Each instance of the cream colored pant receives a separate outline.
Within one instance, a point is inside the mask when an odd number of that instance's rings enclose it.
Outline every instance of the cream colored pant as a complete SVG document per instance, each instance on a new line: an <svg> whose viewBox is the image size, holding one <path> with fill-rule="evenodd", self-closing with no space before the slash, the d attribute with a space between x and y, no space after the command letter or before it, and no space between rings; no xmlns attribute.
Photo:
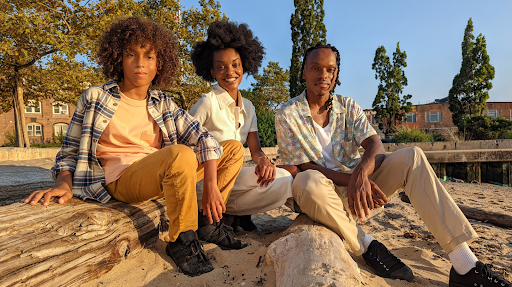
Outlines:
<svg viewBox="0 0 512 287"><path fill-rule="evenodd" d="M257 181L257 177L255 173L255 167L243 167L235 181L233 188L226 204L226 213L233 215L247 215L265 212L284 205L288 198L292 198L292 184L293 178L287 170L280 168L276 168L276 175L275 180L266 187L260 187ZM203 189L203 182L199 181L196 186L198 206L201 206L201 202Z"/></svg>
<svg viewBox="0 0 512 287"><path fill-rule="evenodd" d="M132 164L121 176L118 180L106 186L107 191L116 199L127 203L136 204L150 200L165 197L169 224L169 235L171 241L175 241L180 232L198 229L198 210L195 186L198 180L204 177L204 166L198 163L196 155L192 149L187 146L179 144L161 149ZM220 142L223 149L222 158L217 160L217 184L225 204L243 163L244 150L242 144L235 140Z"/></svg>
<svg viewBox="0 0 512 287"><path fill-rule="evenodd" d="M446 253L450 252L461 243L474 240L478 236L462 212L437 178L421 149L416 147L398 150L387 156L378 170L371 174L369 178L378 185L388 198L400 191L404 190L418 214ZM362 243L365 235L352 216L348 207L347 188L334 185L332 181L316 170L308 170L298 174L293 183L293 196L301 211L305 213L314 220L327 226L341 237L345 239L356 255L361 255L364 250Z"/></svg>

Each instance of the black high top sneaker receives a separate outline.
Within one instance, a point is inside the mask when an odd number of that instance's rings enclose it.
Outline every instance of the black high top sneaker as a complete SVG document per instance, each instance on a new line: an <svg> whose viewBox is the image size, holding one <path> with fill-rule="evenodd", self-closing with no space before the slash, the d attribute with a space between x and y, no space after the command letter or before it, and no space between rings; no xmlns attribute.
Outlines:
<svg viewBox="0 0 512 287"><path fill-rule="evenodd" d="M181 271L188 276L197 276L211 271L214 269L206 254L205 254L201 244L198 239L196 232L191 230L180 233L176 241L167 243L166 254L171 257Z"/></svg>
<svg viewBox="0 0 512 287"><path fill-rule="evenodd" d="M379 276L388 278L405 280L411 282L415 278L411 269L406 265L399 259L388 250L384 245L376 240L373 240L370 244L367 251L362 255L366 262L375 272Z"/></svg>
<svg viewBox="0 0 512 287"><path fill-rule="evenodd" d="M222 221L211 224L208 221L207 217L203 215L200 210L198 218L198 227L197 234L200 240L216 244L222 249L241 249L247 246L247 244L238 239L237 239L232 227L222 223Z"/></svg>
<svg viewBox="0 0 512 287"><path fill-rule="evenodd" d="M510 287L512 286L511 282L510 282L499 275L492 270L493 265L489 264L485 264L479 261L476 263L476 267L472 268L469 272L463 275L459 275L452 266L450 271L449 282L449 287Z"/></svg>

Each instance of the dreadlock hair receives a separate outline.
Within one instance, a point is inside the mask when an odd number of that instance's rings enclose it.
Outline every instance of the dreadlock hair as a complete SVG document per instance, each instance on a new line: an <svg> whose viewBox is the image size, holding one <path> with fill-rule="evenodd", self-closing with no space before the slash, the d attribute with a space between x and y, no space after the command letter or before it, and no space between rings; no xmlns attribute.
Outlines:
<svg viewBox="0 0 512 287"><path fill-rule="evenodd" d="M197 43L193 46L191 54L191 59L195 67L196 74L209 82L215 81L210 72L213 67L213 56L214 52L225 49L232 48L240 55L243 69L248 75L253 75L257 74L265 53L263 47L257 37L254 36L246 23L239 24L229 21L215 21L210 24L208 28L208 35L206 40Z"/></svg>
<svg viewBox="0 0 512 287"><path fill-rule="evenodd" d="M334 53L336 57L337 72L335 80L335 84L332 89L331 89L329 98L327 102L326 103L326 109L329 110L332 108L332 92L337 85L341 85L340 80L339 82L340 61L340 57L339 52L336 47L332 46L329 44L323 44L322 42L318 42L316 45L309 48L307 50L305 53L302 63L301 70L301 76L303 72L307 58L311 52L317 49L323 49L321 48L331 49ZM305 82L305 78L304 80L302 76L300 78L300 82L303 83Z"/></svg>

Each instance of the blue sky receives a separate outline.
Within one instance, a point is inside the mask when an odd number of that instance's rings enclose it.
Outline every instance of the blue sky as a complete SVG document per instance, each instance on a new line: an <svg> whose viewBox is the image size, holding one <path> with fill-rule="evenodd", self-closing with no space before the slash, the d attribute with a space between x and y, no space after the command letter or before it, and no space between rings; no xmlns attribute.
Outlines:
<svg viewBox="0 0 512 287"><path fill-rule="evenodd" d="M391 58L398 41L401 49L407 52L407 65L405 72L409 84L404 90L404 94L412 94L412 104L424 104L447 96L454 76L459 72L461 61L461 44L465 27L469 18L473 19L475 36L481 33L485 36L490 60L496 71L489 101L512 101L512 1L506 0L477 1L473 0L393 0L389 1L375 0L349 1L324 0L325 16L324 20L327 30L327 42L336 46L340 52L341 60L340 76L341 86L336 87L336 93L353 98L364 108L370 108L377 91L378 82L371 67L376 49L383 44ZM221 9L232 22L247 23L266 49L266 54L261 70L270 61L276 61L284 68L289 69L292 45L289 21L294 9L293 0L265 0L249 1L220 0ZM198 5L196 0L182 0L181 3L187 8ZM244 78L240 88L247 88L254 81L252 77Z"/></svg>

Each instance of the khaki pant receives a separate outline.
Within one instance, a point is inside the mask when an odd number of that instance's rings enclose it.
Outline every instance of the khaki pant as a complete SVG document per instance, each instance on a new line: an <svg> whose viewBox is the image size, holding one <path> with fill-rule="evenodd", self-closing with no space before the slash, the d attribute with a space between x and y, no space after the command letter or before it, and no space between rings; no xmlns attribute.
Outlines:
<svg viewBox="0 0 512 287"><path fill-rule="evenodd" d="M198 163L196 155L192 149L187 146L178 144L161 149L132 164L121 176L118 180L106 186L107 191L117 200L132 204L142 203L149 200L165 197L169 221L169 235L171 241L175 241L181 232L189 230L197 230L198 220L198 210L195 187L198 180L202 179L204 175L204 166ZM222 197L226 203L236 178L239 173L243 163L244 150L240 141L231 140L219 143L223 148L223 157L217 160L217 182Z"/></svg>
<svg viewBox="0 0 512 287"><path fill-rule="evenodd" d="M378 170L377 170L368 177L378 185L388 198L402 190L407 194L415 210L446 253L450 252L461 243L474 240L478 236L459 208L437 178L421 149L416 147L398 150L387 156ZM345 239L355 254L360 256L364 251L362 243L365 235L352 216L348 207L347 188L334 185L332 181L316 170L309 170L296 175L293 185L293 192L294 198L301 210L314 220L327 226L341 237Z"/></svg>
<svg viewBox="0 0 512 287"><path fill-rule="evenodd" d="M292 185L293 177L287 170L280 168L276 168L276 177L269 185L260 187L257 181L258 178L255 173L255 166L251 167L243 167L237 177L230 195L226 204L226 214L235 215L247 215L265 212L284 205L288 198L292 198ZM196 186L198 203L200 207L203 191L203 181L199 181Z"/></svg>

